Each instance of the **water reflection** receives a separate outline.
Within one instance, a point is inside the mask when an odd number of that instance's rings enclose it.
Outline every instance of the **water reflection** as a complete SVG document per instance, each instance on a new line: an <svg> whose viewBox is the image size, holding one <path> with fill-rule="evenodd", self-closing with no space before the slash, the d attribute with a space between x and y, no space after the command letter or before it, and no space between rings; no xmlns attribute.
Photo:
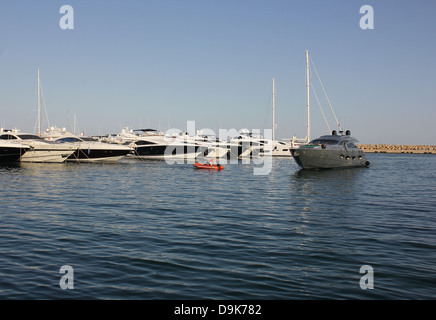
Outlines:
<svg viewBox="0 0 436 320"><path fill-rule="evenodd" d="M300 194L312 196L317 194L321 195L326 192L327 194L349 192L365 173L369 169L365 168L355 168L351 169L329 170L310 171L298 170L291 175L291 190Z"/></svg>
<svg viewBox="0 0 436 320"><path fill-rule="evenodd" d="M18 168L20 168L20 163L18 162L11 162L9 163L0 163L0 172L5 171L12 170Z"/></svg>
<svg viewBox="0 0 436 320"><path fill-rule="evenodd" d="M347 213L353 206L361 189L361 185L368 170L367 168L354 168L352 169L328 170L311 171L299 170L292 173L290 177L289 184L290 209L293 216L295 232L302 236L300 246L307 246L313 236L313 231L317 230L317 236L323 235L324 227L327 230L325 236L333 229L325 227L331 226L336 219L342 219L346 217Z"/></svg>
<svg viewBox="0 0 436 320"><path fill-rule="evenodd" d="M292 174L293 176L299 178L307 178L314 177L326 179L327 178L352 178L359 175L363 172L368 171L368 168L346 168L344 169L319 170L298 170Z"/></svg>
<svg viewBox="0 0 436 320"><path fill-rule="evenodd" d="M297 171L291 175L290 191L298 205L304 205L303 211L311 211L320 206L325 207L330 207L335 211L337 207L341 207L349 205L355 195L356 186L360 187L361 182L367 171L367 168L335 170L313 171Z"/></svg>

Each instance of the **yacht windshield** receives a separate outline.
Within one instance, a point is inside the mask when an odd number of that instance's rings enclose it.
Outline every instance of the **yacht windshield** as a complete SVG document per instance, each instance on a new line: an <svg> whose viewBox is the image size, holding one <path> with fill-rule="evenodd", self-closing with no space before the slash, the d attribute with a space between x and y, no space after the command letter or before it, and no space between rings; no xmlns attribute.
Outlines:
<svg viewBox="0 0 436 320"><path fill-rule="evenodd" d="M36 135L26 134L21 134L17 135L20 139L25 140L45 140L40 137Z"/></svg>
<svg viewBox="0 0 436 320"><path fill-rule="evenodd" d="M340 142L336 140L326 140L316 139L312 141L311 140L311 144L320 145L325 145L323 144L332 145L336 145Z"/></svg>
<svg viewBox="0 0 436 320"><path fill-rule="evenodd" d="M355 144L351 142L352 143L348 143L347 145L347 148L358 148Z"/></svg>
<svg viewBox="0 0 436 320"><path fill-rule="evenodd" d="M64 137L66 138L61 138L55 141L62 143L78 142L80 142L80 140L75 137Z"/></svg>
<svg viewBox="0 0 436 320"><path fill-rule="evenodd" d="M81 137L80 139L83 141L91 141L95 142L99 140L89 137Z"/></svg>
<svg viewBox="0 0 436 320"><path fill-rule="evenodd" d="M148 141L142 140L138 140L140 141L136 141L135 144L138 145L149 145L156 144L156 143Z"/></svg>
<svg viewBox="0 0 436 320"><path fill-rule="evenodd" d="M9 134L4 134L0 136L0 139L5 140L9 140L18 139L14 136Z"/></svg>

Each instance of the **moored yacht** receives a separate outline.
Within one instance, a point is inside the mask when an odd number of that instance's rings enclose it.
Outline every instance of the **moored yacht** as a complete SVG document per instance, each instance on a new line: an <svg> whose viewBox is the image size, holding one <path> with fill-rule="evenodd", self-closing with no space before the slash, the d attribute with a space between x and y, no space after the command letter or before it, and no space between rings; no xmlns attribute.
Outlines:
<svg viewBox="0 0 436 320"><path fill-rule="evenodd" d="M264 139L260 134L255 134L251 132L247 129L241 129L238 136L230 139L230 143L238 146L237 154L239 158L254 157L264 156L267 155L271 155L272 147L272 140L268 139Z"/></svg>
<svg viewBox="0 0 436 320"><path fill-rule="evenodd" d="M194 159L202 154L202 149L200 145L185 138L183 134L179 135L171 135L171 136L160 133L153 129L146 129L128 130L128 128L124 128L116 139L119 142L130 145L133 149L133 152L129 155L137 158L144 159L165 160Z"/></svg>
<svg viewBox="0 0 436 320"><path fill-rule="evenodd" d="M306 78L307 100L307 139L308 143L291 149L292 155L298 166L302 169L312 170L327 169L349 168L360 167L368 167L370 164L366 159L365 153L356 146L357 139L351 136L351 133L348 129L344 134L341 129L338 134L336 130L332 130L331 135L324 135L314 140L310 140L310 98L309 53L306 49ZM341 127L336 117L333 111L336 120L339 127Z"/></svg>
<svg viewBox="0 0 436 320"><path fill-rule="evenodd" d="M272 140L272 156L281 157L290 157L291 155L290 150L292 146L292 142L289 142L277 140Z"/></svg>
<svg viewBox="0 0 436 320"><path fill-rule="evenodd" d="M309 144L303 145L296 149L290 149L293 157L300 168L309 170L347 168L356 167L368 167L369 163L366 158L365 153L356 146L357 140L356 138L352 137L350 131L347 130L344 136L343 131L338 134L334 130L331 135L325 135L311 141Z"/></svg>
<svg viewBox="0 0 436 320"><path fill-rule="evenodd" d="M72 146L62 145L47 141L36 135L20 132L14 129L15 130L8 130L1 132L0 140L8 141L12 141L17 144L21 144L23 148L31 147L31 148L20 157L20 161L25 162L57 163L63 162L77 149Z"/></svg>
<svg viewBox="0 0 436 320"><path fill-rule="evenodd" d="M192 142L200 145L202 150L202 155L206 158L226 158L230 157L230 147L227 142L221 140L214 135L208 135L201 132L197 132L197 134L192 138L185 135L185 139L191 140Z"/></svg>
<svg viewBox="0 0 436 320"><path fill-rule="evenodd" d="M30 150L30 146L24 145L23 144L8 140L0 140L0 164L8 163L13 162L20 161L22 156L29 150Z"/></svg>
<svg viewBox="0 0 436 320"><path fill-rule="evenodd" d="M293 139L286 139L280 140L268 139L264 137L259 134L250 133L246 128L240 131L238 136L231 139L230 142L236 144L240 146L239 151L239 158L252 157L264 156L283 157L291 157L290 150L304 143L294 137Z"/></svg>
<svg viewBox="0 0 436 320"><path fill-rule="evenodd" d="M55 142L59 145L65 145L74 146L75 151L65 160L69 162L115 162L121 159L127 155L132 151L131 147L124 145L120 145L101 142L91 137L79 136L65 130L65 129L52 128L40 135L46 139L46 140Z"/></svg>

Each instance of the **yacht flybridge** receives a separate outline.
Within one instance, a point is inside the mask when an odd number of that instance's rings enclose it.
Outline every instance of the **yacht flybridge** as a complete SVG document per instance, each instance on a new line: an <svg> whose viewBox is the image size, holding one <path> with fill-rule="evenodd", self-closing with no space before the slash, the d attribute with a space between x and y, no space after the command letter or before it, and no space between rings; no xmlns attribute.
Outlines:
<svg viewBox="0 0 436 320"><path fill-rule="evenodd" d="M292 148L291 151L293 158L301 169L315 170L320 169L334 169L341 168L368 167L370 163L366 159L365 153L356 146L357 140L351 136L351 132L347 130L344 135L343 130L338 131L333 130L330 135L324 135L314 140L310 140L310 94L309 71L309 55L306 49L306 73L308 122L307 123L307 144L301 145L297 148ZM340 127L335 114L333 113L339 127Z"/></svg>

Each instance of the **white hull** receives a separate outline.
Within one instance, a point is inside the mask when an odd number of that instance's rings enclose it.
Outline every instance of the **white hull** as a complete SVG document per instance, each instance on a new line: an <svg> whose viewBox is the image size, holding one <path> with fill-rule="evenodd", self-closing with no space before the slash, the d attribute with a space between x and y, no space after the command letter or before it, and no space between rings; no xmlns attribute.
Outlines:
<svg viewBox="0 0 436 320"><path fill-rule="evenodd" d="M251 147L244 149L241 153L238 158L241 159L256 157L258 157L264 155L264 151L263 153L260 148L256 147Z"/></svg>
<svg viewBox="0 0 436 320"><path fill-rule="evenodd" d="M71 159L67 159L66 162L70 162L91 163L106 163L117 162L123 158L127 157L123 155L123 156L104 157L98 158L91 158Z"/></svg>
<svg viewBox="0 0 436 320"><path fill-rule="evenodd" d="M214 147L212 147L208 149L209 151L207 155L204 157L209 158L218 158L227 157L229 150L226 148Z"/></svg>
<svg viewBox="0 0 436 320"><path fill-rule="evenodd" d="M292 157L290 150L288 148L288 151L274 151L272 152L272 156L277 157Z"/></svg>
<svg viewBox="0 0 436 320"><path fill-rule="evenodd" d="M100 142L92 138L82 136L78 136L67 131L56 128L52 128L51 130L47 130L42 136L49 141L53 141L58 145L68 146L75 149L75 152L70 155L66 161L69 162L88 162L92 163L99 162L117 162L129 153L132 149L127 146Z"/></svg>
<svg viewBox="0 0 436 320"><path fill-rule="evenodd" d="M291 142L287 142L275 140L268 139L261 137L242 137L238 138L235 138L230 141L237 144L242 147L242 151L239 157L241 158L261 156L286 157L292 157L290 150L291 150Z"/></svg>
<svg viewBox="0 0 436 320"><path fill-rule="evenodd" d="M171 155L145 155L129 154L128 157L131 158L143 159L158 160L184 160L195 159L201 155L201 152L196 152L198 153L191 154Z"/></svg>
<svg viewBox="0 0 436 320"><path fill-rule="evenodd" d="M74 150L66 151L68 150L28 150L21 158L21 162L25 162L48 163L62 163L72 154Z"/></svg>
<svg viewBox="0 0 436 320"><path fill-rule="evenodd" d="M272 156L277 157L292 157L292 155L290 151L291 147L291 144L280 141L272 141L272 153L271 151Z"/></svg>

